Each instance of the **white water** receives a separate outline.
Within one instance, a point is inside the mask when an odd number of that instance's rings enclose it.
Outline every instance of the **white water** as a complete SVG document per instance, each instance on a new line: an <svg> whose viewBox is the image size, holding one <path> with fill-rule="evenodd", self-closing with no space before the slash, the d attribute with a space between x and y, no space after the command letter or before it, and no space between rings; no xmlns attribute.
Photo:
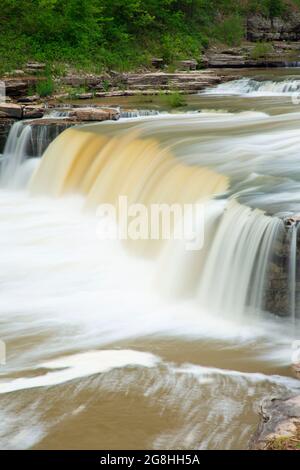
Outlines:
<svg viewBox="0 0 300 470"><path fill-rule="evenodd" d="M180 246L167 245L159 260L134 257L117 241L98 239L100 226L93 214L81 213L86 197L73 195L58 200L40 196L31 198L26 192L1 190L0 207L1 286L0 307L0 338L6 341L8 354L6 367L0 370L1 448L60 447L110 448L114 447L135 448L139 445L149 448L245 448L257 424L255 409L263 397L297 390L298 382L278 375L287 373L283 367L291 364L291 343L296 330L284 322L254 317L246 306L251 302L255 312L261 299L267 263L281 222L234 200L219 199L207 202L206 244L203 250L193 256ZM299 118L272 118L256 113L237 115L208 113L204 115L136 122L148 138L158 135L167 149L173 148L181 162L191 161L207 165L210 156L210 168L228 168L227 174L247 181L248 168L265 170L266 176L283 169L296 176L297 160L291 170L288 164L297 156L298 138L296 134ZM122 130L128 139L124 145L130 145L127 124L114 123L99 127L108 136ZM131 181L127 166L122 174L116 165L108 175L113 182ZM162 189L177 190L190 182L169 178ZM58 169L53 163L48 183L55 185ZM89 155L74 145L77 161ZM72 157L72 146L67 146L65 156ZM250 187L256 189L257 179L252 177ZM97 174L97 183L101 189L101 173ZM139 177L144 177L144 168L139 168ZM274 155L278 155L278 165L274 166ZM145 157L150 148L142 146ZM117 149L120 158L123 149L121 145ZM63 175L69 169L63 165ZM254 285L249 293L250 280ZM247 147L243 155L239 149Z"/></svg>
<svg viewBox="0 0 300 470"><path fill-rule="evenodd" d="M290 79L278 81L266 80L260 81L250 78L243 78L241 79L232 81L218 85L214 88L209 89L204 92L205 94L222 95L241 95L246 97L269 96L291 96L296 93L300 92L300 79Z"/></svg>
<svg viewBox="0 0 300 470"><path fill-rule="evenodd" d="M21 121L14 123L8 137L4 150L1 166L1 178L0 180L1 186L19 187L21 183L18 177L18 170L27 158L32 136L31 126L25 124Z"/></svg>

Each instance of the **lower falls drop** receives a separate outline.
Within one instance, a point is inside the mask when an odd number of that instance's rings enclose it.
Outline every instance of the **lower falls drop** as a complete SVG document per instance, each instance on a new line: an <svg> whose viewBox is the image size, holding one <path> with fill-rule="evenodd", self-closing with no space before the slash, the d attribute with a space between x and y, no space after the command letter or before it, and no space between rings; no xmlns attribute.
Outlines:
<svg viewBox="0 0 300 470"><path fill-rule="evenodd" d="M117 204L119 196L126 196L130 204L184 204L201 202L205 209L205 224L204 245L201 250L190 252L178 241L127 241L126 246L132 254L158 258L158 269L167 272L159 287L174 295L193 296L201 306L223 316L238 317L249 311L256 314L264 310L283 316L299 317L297 253L298 221L291 218L297 211L298 200L287 210L283 200L286 188L295 194L293 183L286 171L285 160L277 161L276 154L282 151L282 137L286 136L285 145L290 151L285 158L291 161L293 150L300 138L295 134L297 119L288 115L266 119L261 113L242 113L238 116L227 113L202 113L198 115L174 116L162 116L151 119L78 127L66 130L49 145L29 184L30 193L57 197L75 193L83 196L85 209L95 211L100 204ZM6 148L6 155L15 154L3 163L2 180L13 182L24 161L29 142L33 138L30 124L21 129L17 126L12 129ZM273 190L279 197L269 198ZM40 149L44 146L40 135ZM293 173L294 161L289 171Z"/></svg>

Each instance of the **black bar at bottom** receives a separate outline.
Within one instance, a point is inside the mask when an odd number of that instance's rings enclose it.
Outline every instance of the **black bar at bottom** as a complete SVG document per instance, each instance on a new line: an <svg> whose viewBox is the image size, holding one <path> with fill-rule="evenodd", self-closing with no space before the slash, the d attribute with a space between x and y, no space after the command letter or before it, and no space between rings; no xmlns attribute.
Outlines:
<svg viewBox="0 0 300 470"><path fill-rule="evenodd" d="M108 466L118 466L124 468L137 468L141 466L146 468L150 465L169 465L173 466L184 465L194 468L211 468L212 464L223 465L227 463L231 465L244 463L251 465L258 463L270 463L279 464L282 462L285 466L290 462L299 464L299 459L300 455L295 451L183 451L106 451L103 450L99 451L0 451L0 458L10 464L15 465L33 465L37 464L52 468L56 465L62 464L80 466L85 470L85 466L96 468Z"/></svg>

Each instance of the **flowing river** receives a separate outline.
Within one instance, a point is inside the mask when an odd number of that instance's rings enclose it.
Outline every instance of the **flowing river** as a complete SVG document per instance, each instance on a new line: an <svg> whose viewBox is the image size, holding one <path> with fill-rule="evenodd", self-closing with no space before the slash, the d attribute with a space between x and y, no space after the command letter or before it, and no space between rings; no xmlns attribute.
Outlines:
<svg viewBox="0 0 300 470"><path fill-rule="evenodd" d="M276 71L276 77L254 71L203 93L189 97L185 112L153 115L73 128L64 132L49 146L42 158L26 158L26 148L31 136L30 125L12 128L2 164L0 210L1 283L0 310L0 340L6 344L6 364L0 366L0 446L9 449L246 449L259 421L258 411L262 398L299 392L300 384L292 375L292 342L299 340L300 296L298 237L298 219L300 212L300 122L300 77L295 70ZM126 196L130 202L144 205L201 203L204 209L204 243L202 249L190 252L182 240L123 241L103 236L104 227L95 212L100 203L117 205L120 196ZM161 109L155 100L134 105Z"/></svg>

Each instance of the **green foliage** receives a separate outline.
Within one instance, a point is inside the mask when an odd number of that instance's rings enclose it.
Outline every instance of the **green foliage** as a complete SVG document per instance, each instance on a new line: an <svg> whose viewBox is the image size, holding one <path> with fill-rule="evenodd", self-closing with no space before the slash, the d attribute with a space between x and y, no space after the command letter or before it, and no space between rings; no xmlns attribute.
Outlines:
<svg viewBox="0 0 300 470"><path fill-rule="evenodd" d="M267 15L272 19L276 16L285 14L286 9L296 8L300 7L300 0L2 0L0 14L0 73L22 67L29 60L44 61L52 65L53 76L58 77L66 74L65 64L81 69L97 72L114 68L125 71L149 63L152 55L161 56L170 64L178 59L193 57L201 62L201 53L208 45L210 40L217 40L230 45L238 45L244 37L244 25L246 16L253 12Z"/></svg>
<svg viewBox="0 0 300 470"><path fill-rule="evenodd" d="M40 80L37 84L36 86L36 90L37 94L41 96L41 97L45 97L49 96L53 94L55 90L55 85L52 79L49 77L44 80Z"/></svg>
<svg viewBox="0 0 300 470"><path fill-rule="evenodd" d="M238 46L245 37L245 30L244 21L242 17L238 15L233 15L224 19L214 30L215 38L222 42L231 46Z"/></svg>
<svg viewBox="0 0 300 470"><path fill-rule="evenodd" d="M261 42L262 43L257 43L251 52L251 58L256 60L261 58L265 58L270 54L273 52L273 47L271 43Z"/></svg>
<svg viewBox="0 0 300 470"><path fill-rule="evenodd" d="M183 95L176 91L173 92L167 95L163 95L164 101L167 106L168 107L173 108L177 108L182 107L186 105L186 103L185 99Z"/></svg>

